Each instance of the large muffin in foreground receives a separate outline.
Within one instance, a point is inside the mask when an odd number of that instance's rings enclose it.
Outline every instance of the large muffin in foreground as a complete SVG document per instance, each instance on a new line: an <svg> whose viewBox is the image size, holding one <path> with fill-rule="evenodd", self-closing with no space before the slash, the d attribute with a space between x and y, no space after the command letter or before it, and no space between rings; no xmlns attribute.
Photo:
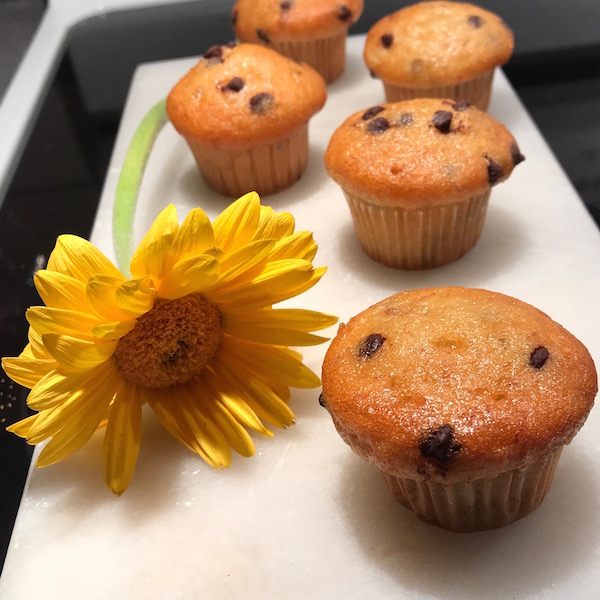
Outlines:
<svg viewBox="0 0 600 600"><path fill-rule="evenodd" d="M397 500L425 521L456 531L473 531L502 527L530 513L541 503L549 489L563 446L571 441L588 416L597 391L596 369L588 351L573 335L536 308L508 296L484 290L451 287L413 290L396 294L372 306L342 326L327 351L322 370L322 403L328 410L341 437L360 456L380 468Z"/></svg>
<svg viewBox="0 0 600 600"><path fill-rule="evenodd" d="M349 28L358 20L363 10L363 0L238 0L231 11L231 20L236 36L240 41L262 44L294 59L306 62L318 71L329 84L339 78L345 69L346 43Z"/></svg>
<svg viewBox="0 0 600 600"><path fill-rule="evenodd" d="M326 86L322 77L308 65L298 63L267 48L252 44L212 46L200 60L173 88L167 98L167 113L176 130L185 138L208 185L224 195L238 197L250 191L256 191L263 196L285 189L298 180L306 169L308 158L308 125L310 118L322 108L326 100Z"/></svg>
<svg viewBox="0 0 600 600"><path fill-rule="evenodd" d="M495 68L506 63L512 55L514 47L514 36L498 15L470 3L443 1L429 1L416 3L384 17L373 26L368 33L364 50L364 59L372 74L383 81L387 101L395 101L417 97L434 97L468 101L485 111L488 107Z"/></svg>
<svg viewBox="0 0 600 600"><path fill-rule="evenodd" d="M512 134L501 124L485 113L468 104L436 99L417 99L374 106L351 115L333 134L325 155L325 163L329 174L341 187L349 205L358 239L363 249L371 258L388 266L405 269L422 269L440 266L458 259L473 247L482 232L491 188L509 177L515 165L524 159Z"/></svg>

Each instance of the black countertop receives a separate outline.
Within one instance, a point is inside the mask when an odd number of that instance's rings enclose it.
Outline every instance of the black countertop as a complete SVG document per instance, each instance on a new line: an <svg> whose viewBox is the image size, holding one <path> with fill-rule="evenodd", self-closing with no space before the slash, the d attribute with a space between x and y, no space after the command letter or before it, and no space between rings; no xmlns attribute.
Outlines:
<svg viewBox="0 0 600 600"><path fill-rule="evenodd" d="M139 62L199 54L208 46L231 38L226 10L220 10L211 15L215 23L202 21L203 35L192 34L190 23L184 28L187 34L174 36L172 24L162 22L170 40L161 46L157 30L149 30L145 41L123 55L123 64L130 64L116 75L120 82L113 94L93 99L82 81L86 62L78 51L85 38L114 46L120 35L127 38L129 13L115 14L110 35L99 22L84 23L73 35L47 96L0 212L0 356L17 356L26 343L27 329L24 314L26 307L40 303L31 280L33 272L44 265L59 233L70 233L89 238L133 65ZM525 53L517 53L504 70L597 223L600 219L600 42L570 45L558 40L554 47L535 48L535 44ZM4 431L4 427L28 415L25 400L27 392L0 373L0 566L4 560L25 480L32 451L23 441ZM107 78L114 84L115 74L99 69L94 74L103 87L108 87ZM364 32L377 15L372 12L355 32ZM128 48L127 40L121 39L123 48ZM207 2L212 11L216 3Z"/></svg>

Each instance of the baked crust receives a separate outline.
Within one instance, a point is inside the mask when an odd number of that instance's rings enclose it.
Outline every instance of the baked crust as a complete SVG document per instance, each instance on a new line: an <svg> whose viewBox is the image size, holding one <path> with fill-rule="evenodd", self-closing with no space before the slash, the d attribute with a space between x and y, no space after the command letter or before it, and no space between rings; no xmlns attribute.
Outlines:
<svg viewBox="0 0 600 600"><path fill-rule="evenodd" d="M325 356L322 375L323 400L341 437L361 456L393 476L449 484L489 477L536 462L571 441L588 416L597 391L597 376L592 358L581 342L541 311L514 298L486 290L448 287L405 291L379 302L340 327Z"/></svg>
<svg viewBox="0 0 600 600"><path fill-rule="evenodd" d="M498 16L473 4L443 1L430 1L410 5L382 18L368 32L364 50L364 60L373 74L387 82L408 87L423 88L439 85L455 84L470 80L507 62L513 53L514 39L512 32Z"/></svg>
<svg viewBox="0 0 600 600"><path fill-rule="evenodd" d="M307 123L312 116L322 108L326 100L326 86L322 77L308 65L296 62L270 49L254 44L241 44L236 46L217 46L209 49L196 65L174 86L167 98L167 113L176 130L185 137L219 149L239 149L269 144L288 136Z"/></svg>
<svg viewBox="0 0 600 600"><path fill-rule="evenodd" d="M231 18L236 36L240 41L267 44L269 40L284 41L320 39L335 35L347 29L358 20L363 10L363 0L290 0L286 2L281 0L238 0L232 9Z"/></svg>
<svg viewBox="0 0 600 600"><path fill-rule="evenodd" d="M328 173L346 192L362 197L377 205L410 208L421 208L460 201L484 192L490 187L506 179L511 173L515 165L523 159L514 137L504 126L477 108L450 100L416 99L395 103L385 103L353 114L334 132L325 155L325 162ZM438 116L445 113L447 121L444 127Z"/></svg>

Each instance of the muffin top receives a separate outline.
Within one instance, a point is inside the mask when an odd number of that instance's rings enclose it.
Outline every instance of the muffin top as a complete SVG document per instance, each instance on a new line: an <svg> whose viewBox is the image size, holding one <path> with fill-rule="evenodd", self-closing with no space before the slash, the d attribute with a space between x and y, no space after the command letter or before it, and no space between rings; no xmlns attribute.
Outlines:
<svg viewBox="0 0 600 600"><path fill-rule="evenodd" d="M330 176L347 192L367 199L371 202L382 206L423 207L455 202L485 191L508 177L516 164L524 159L514 138L506 128L485 113L465 102L434 99L415 99L394 103L384 103L353 114L332 135L325 156L325 164Z"/></svg>
<svg viewBox="0 0 600 600"><path fill-rule="evenodd" d="M214 46L207 50L199 61L175 86L168 95L166 108L170 120L178 132L186 137L221 149L242 148L271 143L287 136L309 121L310 117L322 108L326 100L326 86L322 77L308 65L294 61L262 46L251 44Z"/></svg>
<svg viewBox="0 0 600 600"><path fill-rule="evenodd" d="M585 421L598 388L595 367L589 352L573 335L536 308L508 296L484 290L448 287L403 291L376 304L342 325L327 351L322 372L323 400L341 437L360 455L394 476L451 483L489 476L534 462L570 441Z"/></svg>
<svg viewBox="0 0 600 600"><path fill-rule="evenodd" d="M514 38L512 32L497 15L472 4L446 1L430 1L410 5L381 19L368 32L364 50L364 60L373 75L389 83L416 88L455 84L470 80L508 61L514 49Z"/></svg>
<svg viewBox="0 0 600 600"><path fill-rule="evenodd" d="M231 11L231 21L238 39L245 42L254 42L268 45L271 41L313 40L333 36L347 29L358 20L363 10L363 0L238 0Z"/></svg>

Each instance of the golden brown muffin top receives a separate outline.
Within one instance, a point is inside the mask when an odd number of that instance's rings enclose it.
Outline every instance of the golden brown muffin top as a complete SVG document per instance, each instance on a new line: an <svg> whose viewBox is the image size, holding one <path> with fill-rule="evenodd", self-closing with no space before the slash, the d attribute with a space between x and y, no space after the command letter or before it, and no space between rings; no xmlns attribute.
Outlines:
<svg viewBox="0 0 600 600"><path fill-rule="evenodd" d="M344 190L382 206L423 207L456 202L485 191L490 187L506 179L516 165L524 159L514 138L506 128L491 117L468 103L434 99L415 99L394 103L384 103L353 114L332 135L325 156L325 164L329 174Z"/></svg>
<svg viewBox="0 0 600 600"><path fill-rule="evenodd" d="M221 149L250 147L270 143L286 137L308 122L311 117L322 108L326 100L326 85L322 77L308 65L294 61L262 46L251 44L212 46L199 61L173 88L167 98L167 113L173 125L182 135Z"/></svg>
<svg viewBox="0 0 600 600"><path fill-rule="evenodd" d="M364 59L368 67L375 76L393 84L417 88L461 83L479 76L508 61L514 49L514 38L512 32L497 15L472 4L446 1L430 1L410 5L381 19L368 32L364 50Z"/></svg>
<svg viewBox="0 0 600 600"><path fill-rule="evenodd" d="M342 438L361 456L394 476L451 483L491 476L538 460L571 440L587 418L597 391L596 369L588 350L572 335L538 309L506 295L478 289L448 287L414 290L397 294L372 306L343 325L328 349L322 369L323 399Z"/></svg>
<svg viewBox="0 0 600 600"><path fill-rule="evenodd" d="M333 36L347 29L358 20L363 10L363 0L238 0L231 11L231 21L237 37L240 41L267 44L271 41L313 40Z"/></svg>

